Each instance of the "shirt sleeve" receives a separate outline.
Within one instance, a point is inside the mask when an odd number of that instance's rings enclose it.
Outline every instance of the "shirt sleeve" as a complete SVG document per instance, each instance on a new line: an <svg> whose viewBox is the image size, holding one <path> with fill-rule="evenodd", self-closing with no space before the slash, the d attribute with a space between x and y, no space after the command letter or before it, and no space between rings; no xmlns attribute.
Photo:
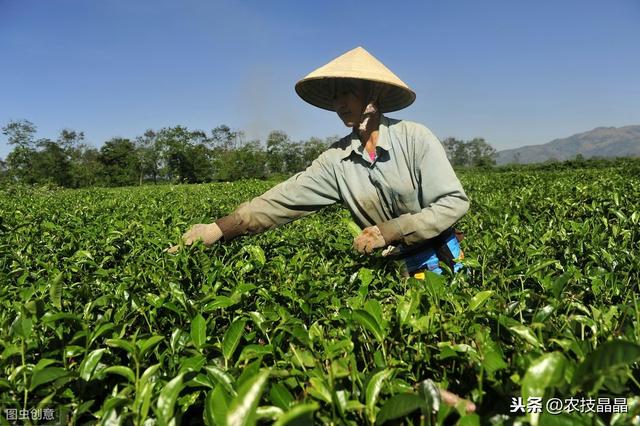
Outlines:
<svg viewBox="0 0 640 426"><path fill-rule="evenodd" d="M439 140L424 126L418 126L413 135L415 146L417 173L419 180L421 204L423 207L419 213L405 214L378 225L379 229L387 244L402 243L409 246L421 243L437 236L457 222L469 210L469 200L447 157L443 147Z"/></svg>
<svg viewBox="0 0 640 426"><path fill-rule="evenodd" d="M325 150L306 170L295 175L259 196L242 204L231 214L216 221L223 234L223 238L227 241L241 235L259 233L287 223L316 211L325 206L336 203L341 200L336 177L331 161L329 152Z"/></svg>

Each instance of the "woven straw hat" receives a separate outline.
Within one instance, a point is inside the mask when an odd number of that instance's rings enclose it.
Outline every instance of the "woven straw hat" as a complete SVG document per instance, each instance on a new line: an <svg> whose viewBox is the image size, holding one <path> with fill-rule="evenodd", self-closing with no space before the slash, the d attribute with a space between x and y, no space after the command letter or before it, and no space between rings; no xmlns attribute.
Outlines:
<svg viewBox="0 0 640 426"><path fill-rule="evenodd" d="M295 89L298 95L308 103L323 109L334 111L332 96L333 92L333 80L341 78L350 78L366 80L384 85L383 93L378 100L378 107L381 112L389 112L402 109L410 105L414 102L416 95L409 87L392 72L362 47L357 47L310 73L296 84Z"/></svg>

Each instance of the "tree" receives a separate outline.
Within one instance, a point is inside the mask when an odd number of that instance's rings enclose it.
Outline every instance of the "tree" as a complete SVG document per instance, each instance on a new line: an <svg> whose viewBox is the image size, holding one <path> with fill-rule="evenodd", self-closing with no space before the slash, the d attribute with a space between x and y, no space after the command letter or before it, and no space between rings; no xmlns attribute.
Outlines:
<svg viewBox="0 0 640 426"><path fill-rule="evenodd" d="M67 129L63 129L57 139L57 143L61 149L68 151L72 149L76 148L81 144L84 139L84 132L77 132L73 130Z"/></svg>
<svg viewBox="0 0 640 426"><path fill-rule="evenodd" d="M211 131L212 135L210 140L213 144L214 147L218 147L223 149L228 150L236 149L240 144L244 136L243 132L239 131L232 131L228 126L224 125L220 125Z"/></svg>
<svg viewBox="0 0 640 426"><path fill-rule="evenodd" d="M285 147L283 156L284 164L284 172L287 174L293 174L301 171L305 169L305 164L303 154L303 144L294 142L289 142Z"/></svg>
<svg viewBox="0 0 640 426"><path fill-rule="evenodd" d="M270 173L286 173L286 168L285 155L290 146L291 141L286 133L282 131L272 131L268 136L266 144L267 162L268 169Z"/></svg>
<svg viewBox="0 0 640 426"><path fill-rule="evenodd" d="M474 166L479 167L483 167L495 165L495 160L496 150L482 138L475 138L468 142L449 137L442 142L444 148L448 159L454 167Z"/></svg>
<svg viewBox="0 0 640 426"><path fill-rule="evenodd" d="M211 165L211 151L207 146L209 141L205 133L201 131L189 131L186 127L180 126L169 128L164 128L159 131L157 135L157 146L160 150L164 175L168 180L192 183L211 181L213 172Z"/></svg>
<svg viewBox="0 0 640 426"><path fill-rule="evenodd" d="M470 156L468 151L467 146L463 141L459 141L459 143L455 146L455 150L453 154L453 159L452 164L454 167L459 166L459 167L466 166L470 164Z"/></svg>
<svg viewBox="0 0 640 426"><path fill-rule="evenodd" d="M0 182L3 182L9 179L8 170L6 162L4 161L0 158Z"/></svg>
<svg viewBox="0 0 640 426"><path fill-rule="evenodd" d="M26 183L32 183L33 179L31 179L31 172L36 152L35 150L21 146L17 146L7 155L6 162L8 169L8 174L13 178Z"/></svg>
<svg viewBox="0 0 640 426"><path fill-rule="evenodd" d="M25 182L32 183L34 180L31 175L32 167L36 150L36 144L35 140L36 126L28 120L21 120L17 121L10 121L7 125L2 128L2 132L7 138L8 145L14 145L14 149L9 154L6 159L9 174L13 177Z"/></svg>
<svg viewBox="0 0 640 426"><path fill-rule="evenodd" d="M302 168L306 168L328 148L330 144L328 140L323 141L322 139L316 137L312 137L303 143L302 154L303 165Z"/></svg>
<svg viewBox="0 0 640 426"><path fill-rule="evenodd" d="M450 162L452 162L453 158L453 154L455 151L455 146L456 140L453 138L449 137L442 140L442 145L445 151L446 155Z"/></svg>
<svg viewBox="0 0 640 426"><path fill-rule="evenodd" d="M450 137L443 140L442 144L445 150L446 155L450 162L454 166L461 166L465 165L466 159L465 151L464 142L451 137Z"/></svg>
<svg viewBox="0 0 640 426"><path fill-rule="evenodd" d="M161 153L158 144L158 134L149 128L142 136L138 136L135 143L139 166L139 184L142 185L145 176L149 176L155 184L156 183L159 175L161 163Z"/></svg>
<svg viewBox="0 0 640 426"><path fill-rule="evenodd" d="M139 165L137 159L134 145L129 139L119 138L113 138L105 143L100 150L99 161L103 164L104 180L105 184L112 186L122 186L133 185L137 183Z"/></svg>
<svg viewBox="0 0 640 426"><path fill-rule="evenodd" d="M7 137L9 145L14 145L18 147L33 149L35 148L35 134L37 130L36 126L31 122L27 120L22 120L14 121L12 120L2 128L2 133Z"/></svg>
<svg viewBox="0 0 640 426"><path fill-rule="evenodd" d="M34 171L38 176L38 182L51 182L61 186L68 187L73 186L74 182L72 170L74 160L77 159L77 152L84 139L84 133L69 129L63 129L55 142L48 139L39 139L36 143L40 149L35 158Z"/></svg>
<svg viewBox="0 0 640 426"><path fill-rule="evenodd" d="M189 165L189 173L183 177L188 183L197 183L208 182L213 179L213 174L212 151L203 143L198 143L198 144L188 146L186 153L186 161Z"/></svg>
<svg viewBox="0 0 640 426"><path fill-rule="evenodd" d="M60 144L49 139L39 139L38 144L40 150L34 153L33 158L30 176L31 183L52 183L60 186L67 187L71 186L71 162L67 150L63 149Z"/></svg>
<svg viewBox="0 0 640 426"><path fill-rule="evenodd" d="M467 143L470 156L471 165L478 167L486 167L495 165L496 161L495 160L496 150L490 145L482 138L475 138Z"/></svg>
<svg viewBox="0 0 640 426"><path fill-rule="evenodd" d="M256 178L261 179L266 177L268 173L266 165L266 154L259 141L252 141L242 145L242 146L234 151L233 156L233 168L229 174L232 179L251 178Z"/></svg>
<svg viewBox="0 0 640 426"><path fill-rule="evenodd" d="M81 144L73 150L71 154L71 168L70 172L71 178L71 186L75 188L98 185L105 183L103 179L106 177L103 164L100 160L100 151L85 144Z"/></svg>

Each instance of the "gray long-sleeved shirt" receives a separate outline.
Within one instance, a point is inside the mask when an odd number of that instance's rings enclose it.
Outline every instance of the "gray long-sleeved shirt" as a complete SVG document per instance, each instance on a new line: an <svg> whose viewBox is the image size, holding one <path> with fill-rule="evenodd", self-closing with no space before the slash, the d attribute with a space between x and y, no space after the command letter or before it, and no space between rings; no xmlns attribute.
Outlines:
<svg viewBox="0 0 640 426"><path fill-rule="evenodd" d="M333 203L342 202L350 211L355 221L362 227L377 225L387 244L401 243L407 246L413 246L435 237L458 221L469 209L469 201L447 158L441 143L425 126L413 122L393 119L381 116L376 151L376 160L372 162L356 134L352 133L335 143L315 160L308 168L253 199L240 205L232 214L216 221L223 233L225 241L240 235L261 232L292 221Z"/></svg>

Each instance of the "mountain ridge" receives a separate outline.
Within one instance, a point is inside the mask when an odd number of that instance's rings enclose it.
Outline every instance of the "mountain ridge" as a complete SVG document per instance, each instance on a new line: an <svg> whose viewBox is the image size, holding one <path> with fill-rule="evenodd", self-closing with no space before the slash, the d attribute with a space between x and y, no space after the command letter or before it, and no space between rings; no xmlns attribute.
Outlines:
<svg viewBox="0 0 640 426"><path fill-rule="evenodd" d="M574 158L579 154L586 158L597 157L609 158L618 157L640 157L640 125L628 125L623 127L605 126L600 126L588 131L576 134L563 138L558 138L544 144L534 145L528 145L517 148L498 151L495 162L499 165L514 163L526 164L543 162L555 160L562 161Z"/></svg>

